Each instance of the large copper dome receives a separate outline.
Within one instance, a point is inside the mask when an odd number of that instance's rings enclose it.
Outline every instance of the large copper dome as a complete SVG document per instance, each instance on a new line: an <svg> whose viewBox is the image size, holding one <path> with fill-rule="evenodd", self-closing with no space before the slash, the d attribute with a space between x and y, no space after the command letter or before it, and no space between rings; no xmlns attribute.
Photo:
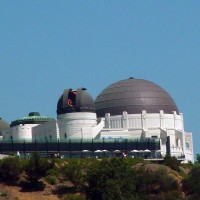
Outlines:
<svg viewBox="0 0 200 200"><path fill-rule="evenodd" d="M104 117L106 113L110 113L112 115L121 115L123 111L127 111L130 114L138 114L145 110L149 113L159 113L160 109L164 111L164 113L172 114L173 110L179 113L179 111L174 101L168 93L164 89L152 82L140 79L129 78L129 79L116 82L112 84L102 91L97 97L95 101L96 112L98 117Z"/></svg>

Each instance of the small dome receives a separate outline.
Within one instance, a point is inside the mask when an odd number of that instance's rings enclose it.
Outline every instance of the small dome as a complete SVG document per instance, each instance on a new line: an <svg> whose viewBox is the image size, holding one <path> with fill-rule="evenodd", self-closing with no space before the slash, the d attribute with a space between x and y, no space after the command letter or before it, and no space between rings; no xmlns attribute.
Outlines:
<svg viewBox="0 0 200 200"><path fill-rule="evenodd" d="M46 122L52 121L55 119L44 116L41 116L39 112L30 112L28 116L24 117L21 118L14 121L12 121L10 126L12 127L20 124L42 124Z"/></svg>
<svg viewBox="0 0 200 200"><path fill-rule="evenodd" d="M87 93L85 88L78 88L77 90L73 90L70 88L65 90L61 96L58 101L57 106L57 115L74 112L91 112L95 113L95 108L94 101L91 96Z"/></svg>
<svg viewBox="0 0 200 200"><path fill-rule="evenodd" d="M132 76L131 78L114 83L109 86L100 93L97 97L95 101L96 111L98 117L104 117L106 113L110 113L112 115L121 115L123 111L127 111L130 114L138 114L145 110L149 113L159 113L160 110L162 110L166 113L170 114L174 111L179 112L178 108L173 100L167 92L159 86L152 82L140 79L134 79Z"/></svg>
<svg viewBox="0 0 200 200"><path fill-rule="evenodd" d="M9 124L0 117L0 137L1 135L1 131L5 129L10 127Z"/></svg>

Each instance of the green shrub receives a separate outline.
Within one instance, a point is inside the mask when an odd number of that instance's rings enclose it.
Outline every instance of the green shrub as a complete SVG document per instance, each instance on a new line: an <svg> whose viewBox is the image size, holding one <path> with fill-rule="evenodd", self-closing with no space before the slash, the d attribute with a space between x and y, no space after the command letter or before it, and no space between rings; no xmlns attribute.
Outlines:
<svg viewBox="0 0 200 200"><path fill-rule="evenodd" d="M161 195L164 196L166 200L183 200L183 198L181 192L176 190L171 190L173 191L169 191Z"/></svg>
<svg viewBox="0 0 200 200"><path fill-rule="evenodd" d="M85 176L89 165L89 161L85 159L70 159L67 164L61 168L61 172L63 176L72 182L77 188L81 188L84 183L85 179Z"/></svg>
<svg viewBox="0 0 200 200"><path fill-rule="evenodd" d="M135 192L136 189L135 176L134 170L128 165L124 162L124 159L117 158L113 158L111 159L103 159L102 161L93 163L89 168L88 172L86 177L88 186L86 191L88 199L93 200L99 199L104 200L109 200L114 199L118 200L127 199L125 200L133 199Z"/></svg>
<svg viewBox="0 0 200 200"><path fill-rule="evenodd" d="M0 180L4 180L4 181L8 180L10 181L14 181L18 180L19 176L22 172L23 171L23 167L18 157L9 157L5 158L1 160L0 161Z"/></svg>
<svg viewBox="0 0 200 200"><path fill-rule="evenodd" d="M54 177L48 176L46 177L45 178L45 179L49 184L54 185L56 184L56 179Z"/></svg>
<svg viewBox="0 0 200 200"><path fill-rule="evenodd" d="M44 184L39 181L41 177L43 177L47 174L48 170L52 169L54 166L54 162L48 160L40 157L38 153L34 153L31 157L28 163L25 167L25 171L27 176L26 178L27 182L29 182L32 187L36 189L42 189ZM26 184L25 185L26 187Z"/></svg>
<svg viewBox="0 0 200 200"><path fill-rule="evenodd" d="M53 168L48 170L47 174L53 176L59 177L61 174L60 168L59 168L55 166Z"/></svg>
<svg viewBox="0 0 200 200"><path fill-rule="evenodd" d="M73 194L69 194L67 195L63 198L61 199L64 200L85 200L85 197L80 195Z"/></svg>
<svg viewBox="0 0 200 200"><path fill-rule="evenodd" d="M167 172L168 171L164 168L161 168L157 170L153 171L149 169L146 169L141 167L141 168L138 169L136 173L136 190L137 194L141 197L142 200L146 200L152 199L152 200L164 198L165 199L163 195L161 194L164 194L174 190L178 192L179 194L179 187L177 182L173 177L168 175ZM154 198L155 194L157 196Z"/></svg>
<svg viewBox="0 0 200 200"><path fill-rule="evenodd" d="M138 157L134 158L126 157L128 158L124 158L124 163L125 163L130 166L132 166L139 163L144 163L145 162L143 158L138 158L140 157L136 158Z"/></svg>
<svg viewBox="0 0 200 200"><path fill-rule="evenodd" d="M192 168L189 172L188 177L186 177L183 181L183 190L184 190L186 194L193 195L195 194L200 195L200 166L198 165L193 167Z"/></svg>
<svg viewBox="0 0 200 200"><path fill-rule="evenodd" d="M0 196L3 197L7 197L9 195L5 192L3 192L1 193L0 191Z"/></svg>
<svg viewBox="0 0 200 200"><path fill-rule="evenodd" d="M167 154L164 158L164 160L163 164L167 166L168 166L173 170L179 171L180 162L178 161L176 157L172 157L168 155Z"/></svg>
<svg viewBox="0 0 200 200"><path fill-rule="evenodd" d="M200 154L196 154L196 163L199 164L200 164Z"/></svg>
<svg viewBox="0 0 200 200"><path fill-rule="evenodd" d="M66 185L60 185L56 187L53 192L55 194L63 195L68 194L66 195L73 194L76 192L77 192L77 188L73 186L70 187Z"/></svg>
<svg viewBox="0 0 200 200"><path fill-rule="evenodd" d="M21 181L19 185L22 187L22 192L23 190L28 191L43 191L46 185L42 182L44 181L39 181L39 179L36 183L35 181L34 184L32 182L26 181Z"/></svg>

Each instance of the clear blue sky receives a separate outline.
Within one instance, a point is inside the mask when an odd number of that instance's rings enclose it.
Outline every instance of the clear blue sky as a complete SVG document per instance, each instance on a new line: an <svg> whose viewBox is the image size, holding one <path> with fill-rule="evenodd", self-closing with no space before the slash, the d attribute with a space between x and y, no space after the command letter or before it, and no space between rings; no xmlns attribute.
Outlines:
<svg viewBox="0 0 200 200"><path fill-rule="evenodd" d="M20 0L12 0L8 1L0 1L0 83L1 89L0 108L0 116L9 123L18 118L25 116L32 111L38 111L43 115L56 118L56 107L57 101L65 88L86 87L94 99L105 88L112 83L130 77L140 78L152 81L164 88L174 99L184 116L185 130L193 133L195 153L200 153L199 127L200 95L200 6L200 0L187 1L185 0L167 1L101 0L97 1L91 0L61 0L57 1L47 0L36 0L32 1Z"/></svg>

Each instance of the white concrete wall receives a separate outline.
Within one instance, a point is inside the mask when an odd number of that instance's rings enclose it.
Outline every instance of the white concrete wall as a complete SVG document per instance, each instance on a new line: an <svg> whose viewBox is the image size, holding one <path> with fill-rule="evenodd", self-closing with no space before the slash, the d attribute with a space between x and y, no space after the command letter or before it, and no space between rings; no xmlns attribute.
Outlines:
<svg viewBox="0 0 200 200"><path fill-rule="evenodd" d="M56 121L50 121L35 127L33 127L32 132L32 141L34 142L35 140L40 141L57 141L58 138L59 140L59 135L57 127L57 125Z"/></svg>
<svg viewBox="0 0 200 200"><path fill-rule="evenodd" d="M185 133L184 128L183 118L182 114L177 115L175 111L171 114L166 114L162 111L154 114L144 111L140 114L129 114L123 111L122 115L112 116L109 113L105 115L105 118L98 119L98 124L97 122L96 113L91 113L83 112L62 114L57 116L57 120L45 123L41 125L37 124L29 124L19 125L2 131L3 140L7 140L10 141L12 135L13 141L26 140L31 140L35 141L35 139L42 141L53 141L59 139L65 139L69 138L76 139L84 138L82 139L101 138L140 138L150 138L156 136L161 139L161 146L162 154L166 155L166 144L167 136L170 136L171 155L178 156L182 154L186 155L186 161L190 160L194 162L193 148L192 133Z"/></svg>
<svg viewBox="0 0 200 200"><path fill-rule="evenodd" d="M13 141L17 141L24 140L32 141L32 128L39 125L40 124L21 124L4 130L2 131L3 139L3 140L8 141L10 141L12 136Z"/></svg>
<svg viewBox="0 0 200 200"><path fill-rule="evenodd" d="M128 119L128 123L129 127L128 125L129 129L131 127L137 128L135 129L140 128L142 127L142 122L141 115L130 116L129 114Z"/></svg>
<svg viewBox="0 0 200 200"><path fill-rule="evenodd" d="M153 113L146 113L146 111L144 111L140 114L128 114L127 112L123 112L122 115L112 116L111 117L109 113L105 115L105 127L106 129L111 128L117 129L118 128L128 129L133 128L147 130L145 129L154 128L170 129L179 130L183 130L183 125L182 114L179 115L175 112L171 114L166 114L162 111L160 111L160 113L151 114Z"/></svg>
<svg viewBox="0 0 200 200"><path fill-rule="evenodd" d="M78 113L70 113L59 115L57 116L57 120L58 128L60 136L60 139L73 138L93 138L93 134L92 129L93 127L97 126L97 120L96 113L80 112L76 112Z"/></svg>
<svg viewBox="0 0 200 200"><path fill-rule="evenodd" d="M108 137L117 138L121 137L124 138L150 138L156 136L161 139L161 146L162 154L165 155L166 153L166 146L167 136L170 136L171 155L176 157L180 156L184 154L186 156L186 160L191 160L193 163L193 152L192 139L192 135L190 134L185 135L183 119L183 115L175 112L171 114L166 114L162 111L159 113L148 113L144 111L140 114L128 114L127 112L123 112L122 115L112 116L108 113L105 116L105 128L101 132L101 138L110 138ZM186 150L185 141L189 142L190 148Z"/></svg>
<svg viewBox="0 0 200 200"><path fill-rule="evenodd" d="M189 160L193 162L194 162L194 157L193 146L192 133L190 132L185 132L185 136L186 150L186 155L185 153L186 157L186 160L189 161Z"/></svg>

